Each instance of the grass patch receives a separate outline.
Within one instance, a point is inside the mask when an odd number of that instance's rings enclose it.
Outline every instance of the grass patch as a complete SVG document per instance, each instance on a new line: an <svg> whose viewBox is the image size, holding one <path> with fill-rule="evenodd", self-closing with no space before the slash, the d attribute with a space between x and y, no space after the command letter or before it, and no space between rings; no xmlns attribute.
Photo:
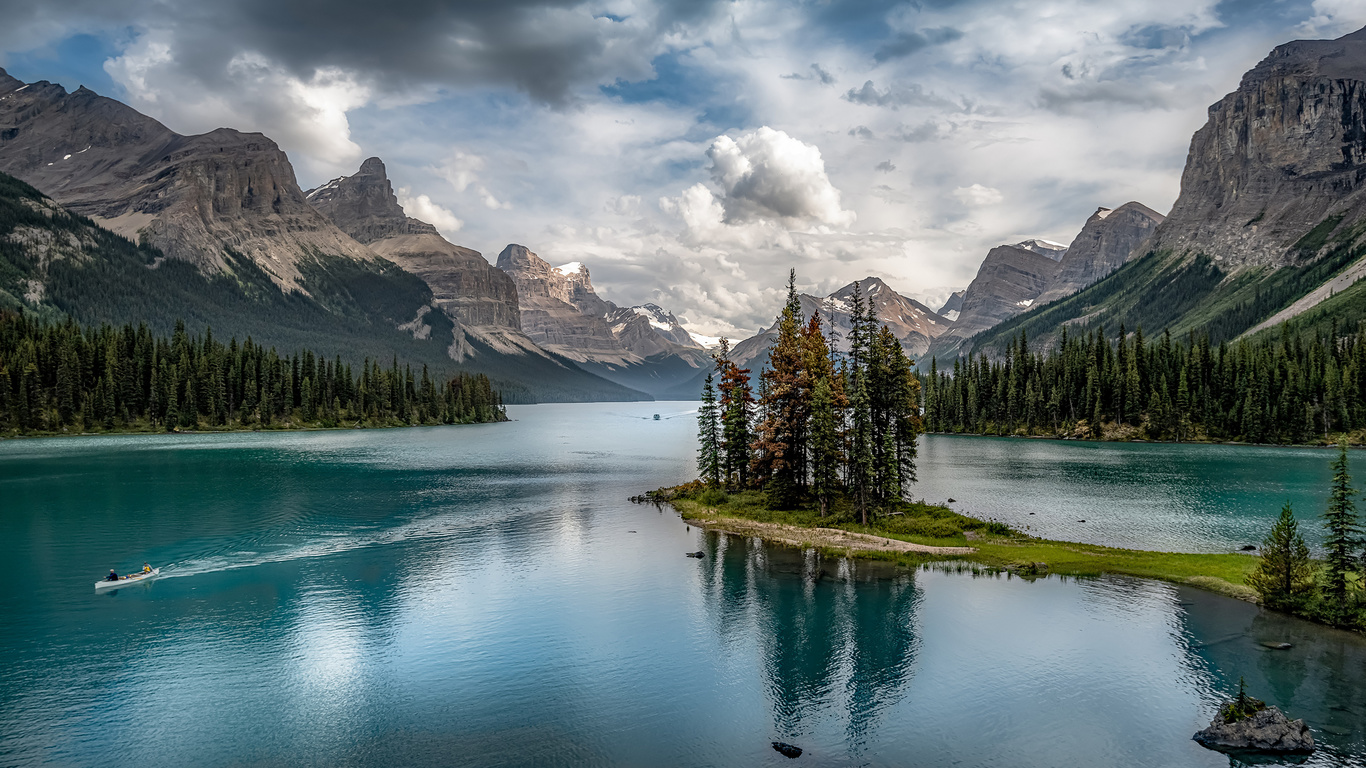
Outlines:
<svg viewBox="0 0 1366 768"><path fill-rule="evenodd" d="M765 494L755 490L728 492L694 483L647 493L648 500L671 503L686 520L713 525L731 520L760 524L744 528L761 536L763 524L844 530L937 547L974 547L978 551L969 555L936 555L879 550L850 552L833 551L826 554L890 561L913 567L934 560L957 560L975 563L990 569L1009 570L1028 575L1047 573L1087 577L1118 574L1182 583L1237 598L1256 602L1256 594L1245 582L1259 558L1244 553L1207 554L1142 551L1035 538L1013 530L998 521L986 521L957 513L945 506L918 502L901 502L897 507L898 514L879 516L865 526L858 523L852 502L840 497L831 504L831 513L822 517L812 503L792 510L774 510L767 507Z"/></svg>

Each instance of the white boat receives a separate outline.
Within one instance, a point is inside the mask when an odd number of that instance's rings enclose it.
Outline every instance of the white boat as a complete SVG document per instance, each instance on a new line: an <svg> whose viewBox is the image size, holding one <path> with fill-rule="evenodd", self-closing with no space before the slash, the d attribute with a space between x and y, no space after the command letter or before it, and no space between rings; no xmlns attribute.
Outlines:
<svg viewBox="0 0 1366 768"><path fill-rule="evenodd" d="M156 568L149 572L140 572L127 576L121 577L116 581L102 580L95 583L96 590L126 586L134 583L148 581L158 576L160 572L160 568Z"/></svg>

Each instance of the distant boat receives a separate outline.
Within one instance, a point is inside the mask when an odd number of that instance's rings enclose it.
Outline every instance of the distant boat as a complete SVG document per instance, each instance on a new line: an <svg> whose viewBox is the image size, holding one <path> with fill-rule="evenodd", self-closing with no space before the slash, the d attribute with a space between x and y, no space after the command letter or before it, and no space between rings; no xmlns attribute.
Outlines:
<svg viewBox="0 0 1366 768"><path fill-rule="evenodd" d="M655 421L661 420L661 418L660 414L656 413L653 416L653 420L657 420Z"/></svg>
<svg viewBox="0 0 1366 768"><path fill-rule="evenodd" d="M97 590L107 588L125 586L133 583L151 580L159 575L161 569L157 568L149 572L140 572L127 576L121 577L117 580L113 581L107 579L96 582L95 587Z"/></svg>

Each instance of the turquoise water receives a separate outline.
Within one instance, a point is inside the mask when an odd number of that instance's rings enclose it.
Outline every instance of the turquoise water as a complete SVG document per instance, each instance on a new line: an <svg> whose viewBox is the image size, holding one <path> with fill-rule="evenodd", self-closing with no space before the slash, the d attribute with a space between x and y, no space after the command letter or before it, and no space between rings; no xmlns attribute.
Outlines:
<svg viewBox="0 0 1366 768"><path fill-rule="evenodd" d="M1366 642L1208 594L1140 580L1033 581L849 563L692 529L667 510L629 504L627 495L689 478L694 425L688 404L516 406L511 424L404 430L66 439L0 442L0 559L17 578L0 597L0 764L136 766L319 765L610 765L1225 766L1229 760L1188 740L1242 675L1257 694L1307 719L1326 748L1310 765L1366 765ZM949 466L1009 445L1005 455L1045 467L1070 462L1062 481L1025 479L1031 506L1051 483L1058 504L1083 504L1096 481L1065 483L1068 476L1086 476L1081 458L1029 457L1067 444L929 437L921 453L924 491L986 508L1009 497L986 494L980 465L950 494ZM165 568L160 580L98 595L92 585L107 569L134 570L145 560ZM1107 503L1106 514L1147 519L1156 501L1137 492ZM1253 451L1247 476L1296 476L1279 454ZM1124 446L1123 465L1170 459L1164 446ZM791 764L768 746L776 738L808 750ZM1235 533L1185 539L1213 549L1238 539ZM1260 640L1294 641L1291 652L1264 651ZM1094 472L1109 472L1115 456L1099 449ZM1004 460L982 461L995 471L1014 472ZM1226 517L1199 530L1230 531Z"/></svg>
<svg viewBox="0 0 1366 768"><path fill-rule="evenodd" d="M930 435L921 440L918 463L919 482L913 495L940 502L954 497L953 509L979 517L1000 519L1017 528L1047 538L1152 550L1191 552L1222 552L1261 542L1286 502L1291 502L1307 540L1316 548L1322 539L1320 516L1325 509L1333 450L1290 447L1090 442ZM1366 482L1366 452L1351 451L1358 480Z"/></svg>

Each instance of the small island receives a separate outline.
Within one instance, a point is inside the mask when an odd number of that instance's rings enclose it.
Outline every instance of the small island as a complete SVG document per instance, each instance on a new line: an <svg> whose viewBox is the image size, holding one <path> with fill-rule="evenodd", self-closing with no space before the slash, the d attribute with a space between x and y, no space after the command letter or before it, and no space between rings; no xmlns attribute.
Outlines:
<svg viewBox="0 0 1366 768"><path fill-rule="evenodd" d="M852 327L844 339L827 337L818 312L804 322L793 271L789 273L787 297L755 398L749 372L732 361L724 338L715 359L715 373L707 377L698 414L698 480L652 491L635 500L671 504L684 519L699 526L838 556L883 559L918 567L932 561L961 561L967 567L1034 577L1047 574L1090 576L1112 573L1187 584L1346 629L1366 629L1366 607L1360 563L1365 561L1349 475L1347 441L1340 440L1324 523L1327 534L1325 559L1313 560L1288 503L1259 549L1213 554L1143 551L1036 538L996 520L982 520L955 512L945 505L911 501L918 438L925 426L921 383L897 338L878 320L874 303L865 302L856 282L851 295Z"/></svg>
<svg viewBox="0 0 1366 768"><path fill-rule="evenodd" d="M1291 720L1275 706L1268 706L1262 701L1247 695L1244 682L1240 678L1238 695L1223 705L1209 727L1196 733L1192 738L1198 743L1210 749L1230 753L1309 754L1315 750L1315 741L1303 719Z"/></svg>

